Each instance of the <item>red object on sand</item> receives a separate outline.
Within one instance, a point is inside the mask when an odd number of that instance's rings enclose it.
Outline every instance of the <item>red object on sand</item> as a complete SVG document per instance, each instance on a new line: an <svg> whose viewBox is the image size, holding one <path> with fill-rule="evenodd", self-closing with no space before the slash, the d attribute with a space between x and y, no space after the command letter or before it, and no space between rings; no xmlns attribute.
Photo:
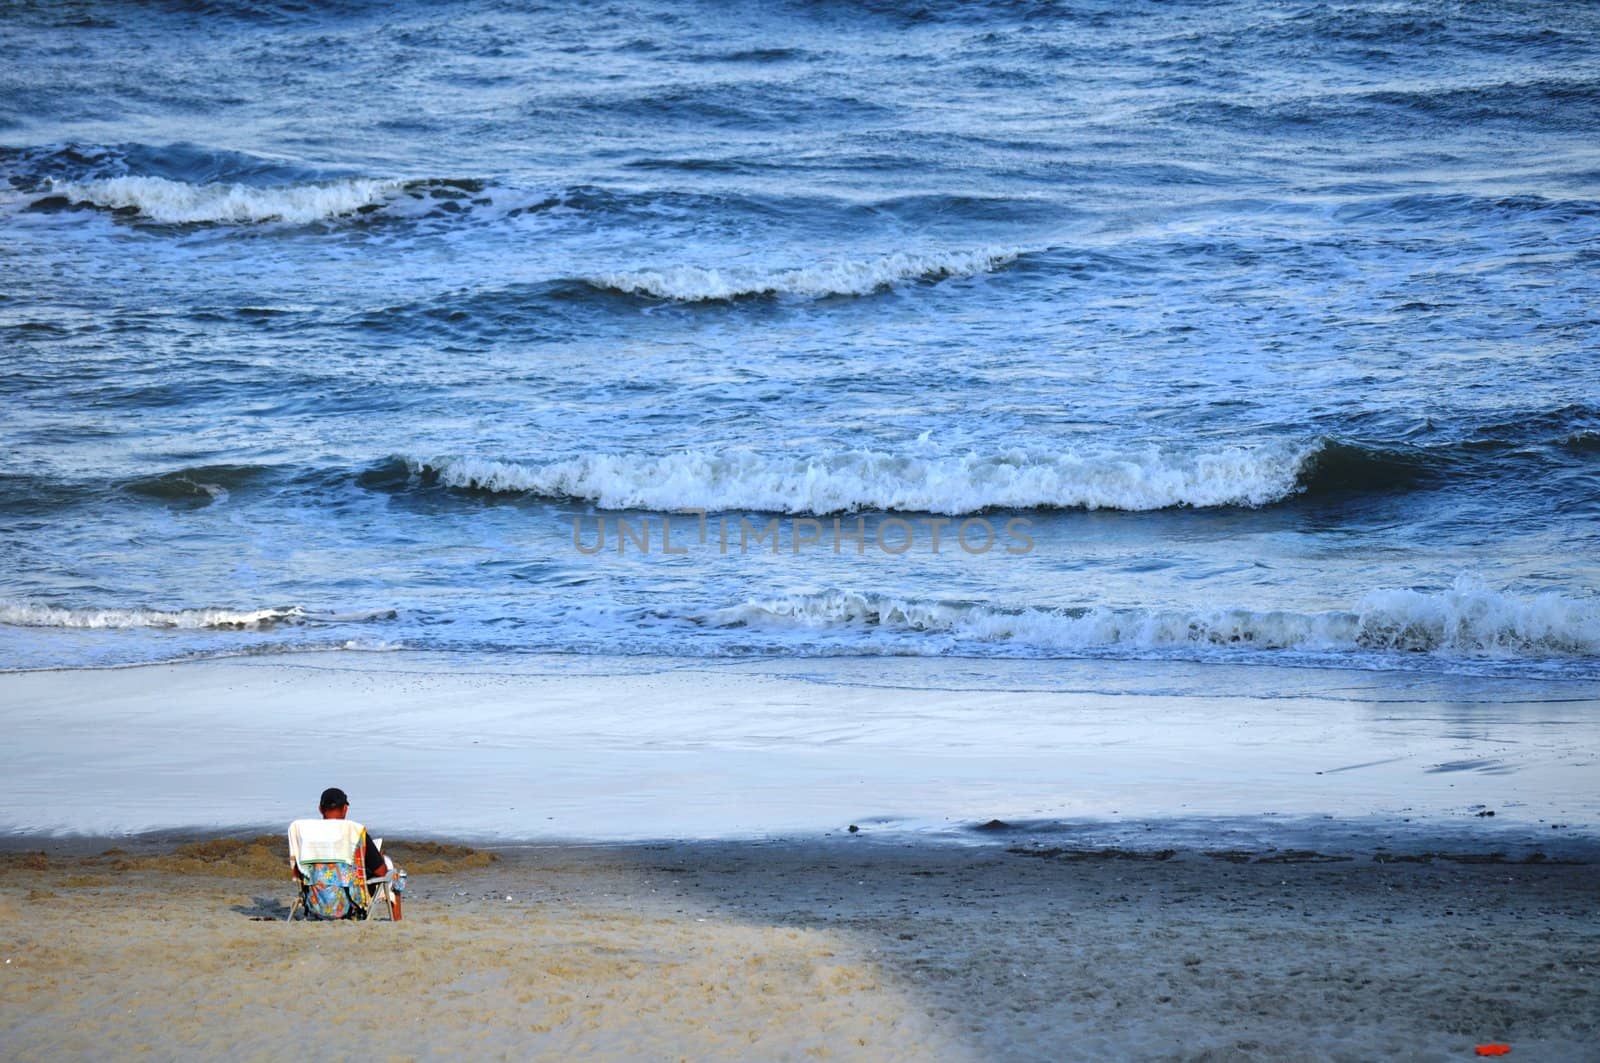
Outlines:
<svg viewBox="0 0 1600 1063"><path fill-rule="evenodd" d="M1479 1045L1475 1047L1475 1054L1481 1057L1502 1056L1511 1052L1511 1045L1495 1043Z"/></svg>

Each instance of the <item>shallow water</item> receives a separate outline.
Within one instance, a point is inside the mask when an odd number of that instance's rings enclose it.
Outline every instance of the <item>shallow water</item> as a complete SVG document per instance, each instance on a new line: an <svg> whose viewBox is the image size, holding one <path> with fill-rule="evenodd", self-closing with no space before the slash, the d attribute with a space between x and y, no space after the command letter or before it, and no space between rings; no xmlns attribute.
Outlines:
<svg viewBox="0 0 1600 1063"><path fill-rule="evenodd" d="M1600 155L1595 145L1600 11L1579 6L1011 4L468 4L0 5L0 403L0 667L29 668L323 649L439 649L487 661L529 652L702 656L970 656L1192 660L1562 679L1600 677L1600 290Z"/></svg>
<svg viewBox="0 0 1600 1063"><path fill-rule="evenodd" d="M1506 853L1596 857L1600 798L1592 782L1600 732L1600 683L1582 681L1158 662L898 658L764 659L502 655L491 665L464 668L459 654L401 653L196 662L111 670L0 675L12 769L0 779L0 832L107 834L156 830L273 829L310 811L315 795L332 782L351 794L352 815L381 834L523 841L838 836L854 824L866 840L1141 848Z"/></svg>

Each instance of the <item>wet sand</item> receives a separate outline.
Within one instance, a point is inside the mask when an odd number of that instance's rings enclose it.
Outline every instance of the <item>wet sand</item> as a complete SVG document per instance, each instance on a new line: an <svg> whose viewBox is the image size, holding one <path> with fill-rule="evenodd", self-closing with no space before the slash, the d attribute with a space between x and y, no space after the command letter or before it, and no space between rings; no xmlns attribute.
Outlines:
<svg viewBox="0 0 1600 1063"><path fill-rule="evenodd" d="M277 825L313 812L315 795L335 784L352 795L352 814L381 832L497 840L605 841L819 835L857 823L924 833L959 831L989 820L1102 825L1101 844L1124 844L1128 821L1199 825L1232 821L1270 838L1289 817L1356 825L1353 834L1455 831L1483 835L1486 849L1579 834L1600 836L1600 684L1450 679L1377 673L1100 662L849 661L735 662L530 656L508 669L441 655L401 653L207 661L112 670L0 674L0 831L107 835L173 828Z"/></svg>
<svg viewBox="0 0 1600 1063"><path fill-rule="evenodd" d="M1511 1042L1515 1059L1595 1059L1600 1031L1600 883L1594 865L1490 862L1419 854L1334 860L1309 853L1143 853L892 844L860 834L803 843L710 842L593 846L520 846L488 852L390 843L412 877L403 923L283 924L290 897L276 842L9 839L0 858L0 1040L9 1058L370 1056L374 1058L835 1059L1463 1059L1481 1042Z"/></svg>

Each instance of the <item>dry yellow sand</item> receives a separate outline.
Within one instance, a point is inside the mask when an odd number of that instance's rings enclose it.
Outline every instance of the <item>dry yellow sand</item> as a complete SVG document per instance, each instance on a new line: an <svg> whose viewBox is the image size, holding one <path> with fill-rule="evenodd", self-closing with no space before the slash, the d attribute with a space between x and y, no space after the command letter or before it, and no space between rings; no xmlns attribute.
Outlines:
<svg viewBox="0 0 1600 1063"><path fill-rule="evenodd" d="M1181 853L1168 859L880 844L853 838L802 844L717 843L507 849L496 855L393 844L414 872L405 922L283 925L289 895L273 840L183 846L148 843L45 845L45 854L13 850L0 859L0 1043L7 1058L277 1058L281 1057L711 1059L1463 1059L1481 1041L1511 1041L1517 1059L1596 1059L1600 1024L1600 948L1595 869L1586 866L1242 859Z"/></svg>

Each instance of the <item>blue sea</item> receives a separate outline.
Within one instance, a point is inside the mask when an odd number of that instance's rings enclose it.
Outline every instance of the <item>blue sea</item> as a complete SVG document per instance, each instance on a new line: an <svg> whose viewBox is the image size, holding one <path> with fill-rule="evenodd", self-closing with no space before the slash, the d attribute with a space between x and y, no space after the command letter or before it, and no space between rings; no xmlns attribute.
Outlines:
<svg viewBox="0 0 1600 1063"><path fill-rule="evenodd" d="M1531 681L1600 680L1600 6L1548 3L519 3L0 3L0 669L87 667L218 656L427 650L498 662L533 653L686 658L1021 658L1043 673L1067 659L1360 669Z"/></svg>

